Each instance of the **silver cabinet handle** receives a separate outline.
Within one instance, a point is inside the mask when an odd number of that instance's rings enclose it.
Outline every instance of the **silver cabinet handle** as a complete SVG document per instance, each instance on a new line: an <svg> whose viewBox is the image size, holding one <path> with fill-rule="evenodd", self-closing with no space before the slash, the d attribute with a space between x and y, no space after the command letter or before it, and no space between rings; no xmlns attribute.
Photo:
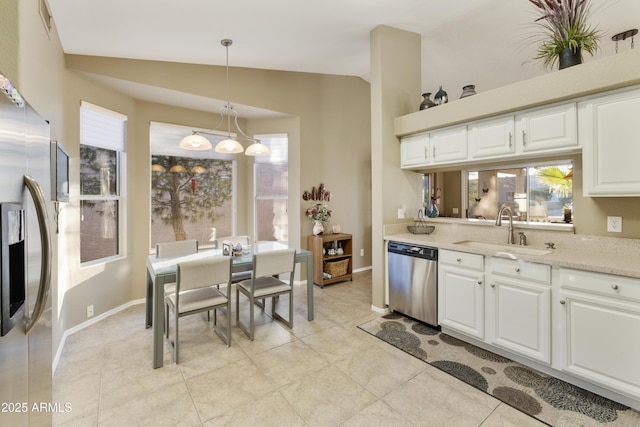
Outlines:
<svg viewBox="0 0 640 427"><path fill-rule="evenodd" d="M522 132L522 137L523 141L522 142L524 147L526 144L526 133L524 129Z"/></svg>
<svg viewBox="0 0 640 427"><path fill-rule="evenodd" d="M457 258L456 260L459 264L461 262L461 258Z"/></svg>
<svg viewBox="0 0 640 427"><path fill-rule="evenodd" d="M513 136L511 132L509 132L509 147L511 148L513 144L512 142L513 138Z"/></svg>
<svg viewBox="0 0 640 427"><path fill-rule="evenodd" d="M566 301L564 300L560 300L560 304L565 305L566 303Z"/></svg>
<svg viewBox="0 0 640 427"><path fill-rule="evenodd" d="M518 273L520 273L520 268L515 268L515 272Z"/></svg>
<svg viewBox="0 0 640 427"><path fill-rule="evenodd" d="M490 286L493 288L495 288L496 284L494 283L493 282Z"/></svg>
<svg viewBox="0 0 640 427"><path fill-rule="evenodd" d="M614 284L610 287L614 290L618 290L619 288L620 287L616 284Z"/></svg>
<svg viewBox="0 0 640 427"><path fill-rule="evenodd" d="M433 157L435 160L436 152L436 148L437 147L433 146L433 151L432 149L433 153Z"/></svg>
<svg viewBox="0 0 640 427"><path fill-rule="evenodd" d="M37 323L45 308L50 286L51 252L50 238L48 224L48 217L46 208L45 199L42 189L35 179L28 175L24 175L24 183L32 196L36 210L37 217L40 231L42 259L39 285L38 292L32 315L27 317L26 324L26 335L30 332Z"/></svg>
<svg viewBox="0 0 640 427"><path fill-rule="evenodd" d="M483 281L482 283L482 280L478 280L477 283L478 285L482 285Z"/></svg>
<svg viewBox="0 0 640 427"><path fill-rule="evenodd" d="M424 159L426 160L428 157L428 149L425 145L424 152Z"/></svg>

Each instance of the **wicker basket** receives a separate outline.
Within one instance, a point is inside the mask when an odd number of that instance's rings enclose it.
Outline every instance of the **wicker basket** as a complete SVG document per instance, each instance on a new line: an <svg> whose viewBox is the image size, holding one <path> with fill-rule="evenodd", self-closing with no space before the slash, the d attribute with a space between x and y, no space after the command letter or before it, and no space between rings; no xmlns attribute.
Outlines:
<svg viewBox="0 0 640 427"><path fill-rule="evenodd" d="M323 269L327 273L334 277L342 276L347 274L348 267L349 263L349 259L333 261L325 261Z"/></svg>

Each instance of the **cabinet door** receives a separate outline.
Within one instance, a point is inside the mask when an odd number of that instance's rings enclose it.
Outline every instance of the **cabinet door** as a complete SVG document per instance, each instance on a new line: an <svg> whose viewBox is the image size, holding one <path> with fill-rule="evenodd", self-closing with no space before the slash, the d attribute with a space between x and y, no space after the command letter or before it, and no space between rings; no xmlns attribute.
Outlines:
<svg viewBox="0 0 640 427"><path fill-rule="evenodd" d="M459 126L432 132L430 136L431 145L433 150L433 163L444 163L459 160L466 160L468 151L467 148L467 130L466 126Z"/></svg>
<svg viewBox="0 0 640 427"><path fill-rule="evenodd" d="M588 196L640 196L640 169L637 164L640 157L640 124L638 113L640 109L640 90L634 90L601 97L586 101L580 104L579 120L580 126L579 134L583 145L583 195Z"/></svg>
<svg viewBox="0 0 640 427"><path fill-rule="evenodd" d="M514 138L514 117L510 115L505 117L477 122L471 125L469 131L469 143L470 157L477 158L491 157L514 153L515 149Z"/></svg>
<svg viewBox="0 0 640 427"><path fill-rule="evenodd" d="M440 265L438 272L438 294L439 324L480 339L484 339L484 305L483 284L484 274Z"/></svg>
<svg viewBox="0 0 640 427"><path fill-rule="evenodd" d="M427 164L430 161L428 149L429 145L429 134L419 134L401 138L401 167L416 166Z"/></svg>
<svg viewBox="0 0 640 427"><path fill-rule="evenodd" d="M577 111L575 103L570 103L524 112L516 117L517 128L516 133L520 150L524 152L537 151L553 151L561 148L565 149L569 147L578 147L577 128Z"/></svg>
<svg viewBox="0 0 640 427"><path fill-rule="evenodd" d="M640 354L640 309L638 305L586 294L565 292L560 295L564 318L562 324L564 331L565 357L564 369L571 373L635 399L640 399L640 364L637 359Z"/></svg>
<svg viewBox="0 0 640 427"><path fill-rule="evenodd" d="M551 337L550 320L550 286L537 285L499 278L492 278L488 292L491 303L489 309L493 315L492 335L491 343L535 360L549 364L551 360L550 341Z"/></svg>

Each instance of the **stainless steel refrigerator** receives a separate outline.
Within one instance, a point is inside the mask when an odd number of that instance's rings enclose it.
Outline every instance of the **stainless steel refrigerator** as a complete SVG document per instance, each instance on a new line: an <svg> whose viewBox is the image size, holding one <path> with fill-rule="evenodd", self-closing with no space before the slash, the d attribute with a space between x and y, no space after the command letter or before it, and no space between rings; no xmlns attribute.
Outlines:
<svg viewBox="0 0 640 427"><path fill-rule="evenodd" d="M0 426L50 426L53 412L57 409L52 399L52 321L50 296L51 246L48 212L51 208L50 143L49 125L26 103L16 102L6 95L6 88L0 84L0 207L1 239L0 251L2 264L0 296L1 307L0 368Z"/></svg>

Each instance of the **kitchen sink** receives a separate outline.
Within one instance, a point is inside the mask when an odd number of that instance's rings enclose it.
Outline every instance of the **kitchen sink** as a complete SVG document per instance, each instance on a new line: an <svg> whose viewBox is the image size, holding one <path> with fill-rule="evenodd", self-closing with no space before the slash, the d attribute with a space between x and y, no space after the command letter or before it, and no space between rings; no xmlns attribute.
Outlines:
<svg viewBox="0 0 640 427"><path fill-rule="evenodd" d="M512 254L531 255L545 255L551 253L552 250L532 248L524 246L500 244L469 240L454 242L454 243L463 246L480 249L493 250L497 252L504 252Z"/></svg>

